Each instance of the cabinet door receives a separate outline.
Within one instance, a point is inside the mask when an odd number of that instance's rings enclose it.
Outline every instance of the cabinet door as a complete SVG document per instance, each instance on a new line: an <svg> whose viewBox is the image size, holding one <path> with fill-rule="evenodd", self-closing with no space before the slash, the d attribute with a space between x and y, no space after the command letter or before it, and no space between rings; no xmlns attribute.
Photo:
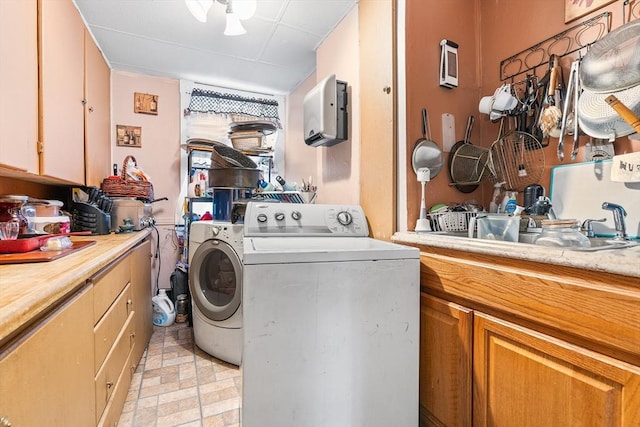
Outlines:
<svg viewBox="0 0 640 427"><path fill-rule="evenodd" d="M594 426L623 426L628 427L640 425L640 368L487 315L475 312L474 321L474 426Z"/></svg>
<svg viewBox="0 0 640 427"><path fill-rule="evenodd" d="M421 293L420 360L420 424L426 426L448 426L452 427L471 426L472 391L471 370L472 330L473 314L470 309Z"/></svg>
<svg viewBox="0 0 640 427"><path fill-rule="evenodd" d="M135 335L132 362L134 371L151 337L153 330L152 318L151 291L151 241L148 239L134 249L131 255L131 279L133 298L134 319L133 326Z"/></svg>
<svg viewBox="0 0 640 427"><path fill-rule="evenodd" d="M0 5L0 64L0 165L36 174L39 173L37 146L38 130L38 95L37 4L36 0L1 0Z"/></svg>
<svg viewBox="0 0 640 427"><path fill-rule="evenodd" d="M95 425L94 405L95 397L93 381L94 356L93 351L93 328L92 291L88 289L67 303L30 331L16 343L0 351L0 417L5 416L15 426L47 426L51 427L84 426Z"/></svg>
<svg viewBox="0 0 640 427"><path fill-rule="evenodd" d="M111 174L110 127L110 69L99 49L88 31L85 31L85 97L87 101L85 108L85 155L86 185L99 187L103 179Z"/></svg>
<svg viewBox="0 0 640 427"><path fill-rule="evenodd" d="M395 230L396 218L396 196L395 179L397 151L396 132L394 123L396 95L395 90L394 60L395 54L395 0L360 0L358 9L360 40L360 129L360 202L366 213L373 238L389 240ZM367 178L376 176L375 180Z"/></svg>
<svg viewBox="0 0 640 427"><path fill-rule="evenodd" d="M40 120L41 138L43 150L40 157L40 174L75 184L85 184L84 159L84 24L78 11L71 0L48 1L39 0L40 14L40 93L41 101Z"/></svg>

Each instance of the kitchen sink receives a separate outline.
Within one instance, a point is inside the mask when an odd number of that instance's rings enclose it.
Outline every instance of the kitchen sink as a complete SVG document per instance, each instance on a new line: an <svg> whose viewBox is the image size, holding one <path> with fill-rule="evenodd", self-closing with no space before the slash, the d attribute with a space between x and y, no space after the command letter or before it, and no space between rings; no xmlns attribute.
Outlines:
<svg viewBox="0 0 640 427"><path fill-rule="evenodd" d="M636 240L615 240L609 237L593 237L589 239L592 247L582 248L571 248L572 250L581 251L591 252L595 251L613 249L621 249L636 246L640 243L640 241Z"/></svg>
<svg viewBox="0 0 640 427"><path fill-rule="evenodd" d="M570 250L586 252L591 252L604 250L628 248L640 245L640 240L635 240L619 241L615 240L610 237L591 237L589 240L592 246L583 248L573 247L563 248ZM536 239L540 236L540 233L526 232L521 232L519 235L519 243L534 244ZM455 232L436 231L428 234L468 238L468 232Z"/></svg>

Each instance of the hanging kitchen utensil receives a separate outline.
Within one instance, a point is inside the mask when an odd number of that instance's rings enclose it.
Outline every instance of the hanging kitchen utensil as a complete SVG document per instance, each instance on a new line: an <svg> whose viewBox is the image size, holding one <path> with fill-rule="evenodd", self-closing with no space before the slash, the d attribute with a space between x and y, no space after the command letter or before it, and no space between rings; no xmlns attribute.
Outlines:
<svg viewBox="0 0 640 427"><path fill-rule="evenodd" d="M464 193L469 193L477 189L478 185L488 174L489 149L472 145L470 137L474 121L474 116L470 115L468 120L464 138L462 141L458 141L453 147L449 155L449 174L452 181L450 185L454 186L460 191Z"/></svg>
<svg viewBox="0 0 640 427"><path fill-rule="evenodd" d="M583 59L580 71L580 79L584 89L594 92L613 92L631 88L640 84L640 20L636 20L623 25L612 31L593 44Z"/></svg>
<svg viewBox="0 0 640 427"><path fill-rule="evenodd" d="M611 106L635 131L635 132L640 133L640 118L631 110L619 100L616 96L612 94L605 98L605 102Z"/></svg>
<svg viewBox="0 0 640 427"><path fill-rule="evenodd" d="M545 169L545 159L540 142L532 135L521 130L512 130L494 142L490 148L491 168L497 182L505 182L505 190L522 192L527 185L538 183ZM524 126L521 121L520 127Z"/></svg>
<svg viewBox="0 0 640 427"><path fill-rule="evenodd" d="M550 70L551 70L550 78L545 100L543 104L541 113L538 124L545 138L548 136L552 129L556 127L562 113L559 108L555 104L555 93L558 75L560 71L559 65L557 65L555 55L552 55L549 61Z"/></svg>
<svg viewBox="0 0 640 427"><path fill-rule="evenodd" d="M555 104L559 111L559 115L557 119L556 123L549 131L548 137L558 138L560 134L561 123L563 118L564 106L570 101L567 98L567 86L565 83L564 75L562 67L559 67L557 75L557 81L554 98Z"/></svg>
<svg viewBox="0 0 640 427"><path fill-rule="evenodd" d="M571 66L570 71L569 78L562 115L560 131L558 138L557 158L562 162L564 158L564 139L567 132L567 127L569 123L570 114L570 106L573 102L574 109L577 108L578 90L577 91L578 77L578 73L577 75L579 61L574 61ZM575 112L572 121L576 121Z"/></svg>
<svg viewBox="0 0 640 427"><path fill-rule="evenodd" d="M441 149L431 138L427 108L422 108L422 137L418 139L415 143L412 155L412 167L417 176L419 168L428 168L430 171L430 178L433 179L439 172L442 168L444 161L444 156Z"/></svg>
<svg viewBox="0 0 640 427"><path fill-rule="evenodd" d="M623 119L618 114L605 100L611 93L596 93L585 88L581 93L578 104L579 112L578 120L580 128L587 134L595 138L606 139L613 141L617 138L629 135L636 131ZM618 100L628 107L632 111L637 115L640 115L640 84L631 88L619 91L614 93Z"/></svg>
<svg viewBox="0 0 640 427"><path fill-rule="evenodd" d="M579 115L579 99L582 92L582 88L578 77L580 68L581 60L577 60L575 67L575 76L573 92L573 116L571 121L571 125L569 125L573 127L573 132L571 132L573 137L573 142L571 154L571 161L576 159L579 147L579 143L580 131L578 119Z"/></svg>

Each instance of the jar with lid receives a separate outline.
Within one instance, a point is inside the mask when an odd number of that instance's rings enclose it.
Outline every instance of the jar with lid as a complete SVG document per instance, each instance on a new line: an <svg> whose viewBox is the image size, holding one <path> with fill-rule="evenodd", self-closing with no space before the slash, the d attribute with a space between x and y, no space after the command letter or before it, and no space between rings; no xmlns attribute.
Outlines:
<svg viewBox="0 0 640 427"><path fill-rule="evenodd" d="M27 202L29 196L23 195L0 195L0 222L15 221L19 222L20 226L19 234L26 234L28 231L28 223L22 212L23 205Z"/></svg>
<svg viewBox="0 0 640 427"><path fill-rule="evenodd" d="M542 228L540 236L535 240L535 244L544 246L559 247L564 247L585 248L591 246L589 239L585 235L580 232L576 219L557 219L555 220L542 220L541 224Z"/></svg>
<svg viewBox="0 0 640 427"><path fill-rule="evenodd" d="M189 305L188 296L185 294L179 294L176 298L176 316L175 321L180 323L188 320L189 309Z"/></svg>

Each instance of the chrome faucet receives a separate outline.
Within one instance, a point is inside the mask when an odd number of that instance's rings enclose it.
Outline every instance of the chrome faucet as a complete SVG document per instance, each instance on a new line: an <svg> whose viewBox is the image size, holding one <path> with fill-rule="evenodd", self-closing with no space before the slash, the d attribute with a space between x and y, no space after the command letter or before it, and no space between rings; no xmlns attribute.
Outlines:
<svg viewBox="0 0 640 427"><path fill-rule="evenodd" d="M613 203L607 202L602 203L602 209L612 211L616 233L614 240L629 240L628 236L626 232L625 218L624 218L627 214L625 210L622 206Z"/></svg>
<svg viewBox="0 0 640 427"><path fill-rule="evenodd" d="M586 237L595 237L595 235L592 224L594 222L606 222L606 218L601 218L603 219L585 219L581 225L580 229Z"/></svg>

